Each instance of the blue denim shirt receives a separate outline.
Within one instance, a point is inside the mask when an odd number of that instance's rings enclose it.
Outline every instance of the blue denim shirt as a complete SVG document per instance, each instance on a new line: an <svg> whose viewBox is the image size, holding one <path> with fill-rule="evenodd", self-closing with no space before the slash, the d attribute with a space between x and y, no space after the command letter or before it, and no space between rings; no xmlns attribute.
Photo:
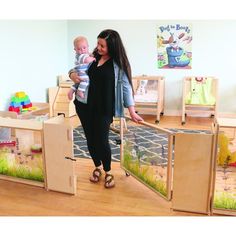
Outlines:
<svg viewBox="0 0 236 236"><path fill-rule="evenodd" d="M115 112L114 116L117 117L124 117L124 107L127 108L131 106L134 106L134 101L132 92L132 88L128 80L128 78L124 71L119 68L117 64L113 61L115 76Z"/></svg>

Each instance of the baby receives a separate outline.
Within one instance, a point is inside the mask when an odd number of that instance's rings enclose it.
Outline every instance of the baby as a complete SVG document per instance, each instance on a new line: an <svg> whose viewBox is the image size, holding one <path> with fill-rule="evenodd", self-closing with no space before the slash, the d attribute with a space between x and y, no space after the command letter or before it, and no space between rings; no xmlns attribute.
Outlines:
<svg viewBox="0 0 236 236"><path fill-rule="evenodd" d="M77 83L73 85L72 86L68 93L68 96L69 100L73 100L73 94L76 90L76 97L79 101L83 103L87 103L87 96L86 92L89 85L89 78L86 72L90 63L96 60L95 59L91 54L90 56L88 48L89 50L88 42L86 38L82 36L81 36L74 38L74 49L76 52L75 70L76 70L79 76L82 80L80 83Z"/></svg>

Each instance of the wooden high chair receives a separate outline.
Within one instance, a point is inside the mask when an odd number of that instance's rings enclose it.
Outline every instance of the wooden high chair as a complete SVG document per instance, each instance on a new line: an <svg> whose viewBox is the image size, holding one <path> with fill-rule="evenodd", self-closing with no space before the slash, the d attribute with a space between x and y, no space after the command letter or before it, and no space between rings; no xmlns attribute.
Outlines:
<svg viewBox="0 0 236 236"><path fill-rule="evenodd" d="M218 97L218 79L217 79L213 77L185 77L183 80L183 85L182 108L182 124L183 126L186 122L186 116L191 113L192 114L200 114L204 115L207 114L211 117L216 117L217 115Z"/></svg>

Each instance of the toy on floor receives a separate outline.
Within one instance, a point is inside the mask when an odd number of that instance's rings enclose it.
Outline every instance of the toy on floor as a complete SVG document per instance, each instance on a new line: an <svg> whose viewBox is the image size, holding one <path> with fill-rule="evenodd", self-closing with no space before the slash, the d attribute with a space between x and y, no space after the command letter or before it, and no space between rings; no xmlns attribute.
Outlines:
<svg viewBox="0 0 236 236"><path fill-rule="evenodd" d="M21 91L20 92L16 92L15 95L11 99L10 105L8 110L11 111L13 111L19 114L23 112L28 111L35 110L36 108L37 107L33 107L31 102L28 96L25 92Z"/></svg>

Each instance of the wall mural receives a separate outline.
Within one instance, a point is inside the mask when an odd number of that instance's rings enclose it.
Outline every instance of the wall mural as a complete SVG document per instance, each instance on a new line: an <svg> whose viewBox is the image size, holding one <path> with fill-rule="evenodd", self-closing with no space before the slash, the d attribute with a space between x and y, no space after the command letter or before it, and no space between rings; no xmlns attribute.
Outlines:
<svg viewBox="0 0 236 236"><path fill-rule="evenodd" d="M157 63L159 69L192 69L192 26L189 24L185 24L171 23L169 24L162 24L158 26L157 39Z"/></svg>

